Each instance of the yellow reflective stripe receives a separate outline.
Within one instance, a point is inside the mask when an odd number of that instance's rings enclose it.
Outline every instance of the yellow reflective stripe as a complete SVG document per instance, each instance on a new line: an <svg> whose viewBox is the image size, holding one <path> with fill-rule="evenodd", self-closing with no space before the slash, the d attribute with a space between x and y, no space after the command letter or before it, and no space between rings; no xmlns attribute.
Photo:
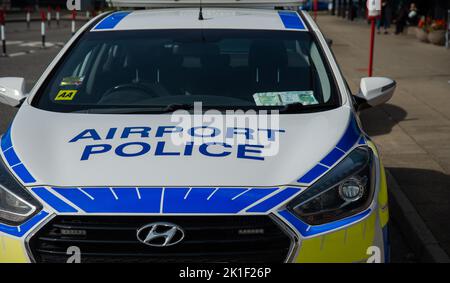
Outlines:
<svg viewBox="0 0 450 283"><path fill-rule="evenodd" d="M386 177L385 170L380 160L381 173L380 171L380 189L378 197L379 210L380 220L381 226L384 227L389 222L389 218L388 197L388 193Z"/></svg>
<svg viewBox="0 0 450 283"><path fill-rule="evenodd" d="M306 239L302 241L299 253L296 259L296 262L303 263L323 263L346 262L361 262L368 258L367 249L374 244L377 213L372 213L367 219L349 227L329 234L312 238Z"/></svg>
<svg viewBox="0 0 450 283"><path fill-rule="evenodd" d="M21 240L8 237L0 235L0 263L25 263L29 262L27 255Z"/></svg>
<svg viewBox="0 0 450 283"><path fill-rule="evenodd" d="M385 170L382 162L380 158L379 160L380 164L380 188L378 196L379 211L380 223L383 228L389 221L388 197L388 191ZM374 152L377 157L379 157L378 151L374 143L368 140L368 144Z"/></svg>
<svg viewBox="0 0 450 283"><path fill-rule="evenodd" d="M373 142L369 140L367 140L367 144L373 151L376 157L379 158L378 150Z"/></svg>

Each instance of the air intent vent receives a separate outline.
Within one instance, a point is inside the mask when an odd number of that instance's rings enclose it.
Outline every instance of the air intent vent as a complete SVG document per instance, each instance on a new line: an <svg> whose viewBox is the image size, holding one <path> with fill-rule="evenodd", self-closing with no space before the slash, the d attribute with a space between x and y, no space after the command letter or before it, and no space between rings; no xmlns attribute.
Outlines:
<svg viewBox="0 0 450 283"><path fill-rule="evenodd" d="M44 226L31 238L29 243L31 251L36 262L66 262L71 255L67 255L68 247L77 246L81 252L81 262L228 262L239 263L281 262L285 261L290 251L291 239L281 227L268 216L57 216ZM153 222L168 222L176 224L184 230L185 236L183 240L176 245L164 247L156 247L145 245L138 240L136 235L138 229Z"/></svg>

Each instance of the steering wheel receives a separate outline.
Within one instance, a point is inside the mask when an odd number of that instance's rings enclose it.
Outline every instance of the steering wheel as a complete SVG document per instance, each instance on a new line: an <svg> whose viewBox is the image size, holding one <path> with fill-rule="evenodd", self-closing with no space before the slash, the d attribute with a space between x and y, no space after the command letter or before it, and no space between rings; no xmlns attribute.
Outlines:
<svg viewBox="0 0 450 283"><path fill-rule="evenodd" d="M128 103L137 101L149 98L149 96L153 97L159 97L152 88L143 84L137 83L128 83L126 84L121 84L113 87L105 92L99 102L101 103L110 102L116 100L120 100L121 103Z"/></svg>

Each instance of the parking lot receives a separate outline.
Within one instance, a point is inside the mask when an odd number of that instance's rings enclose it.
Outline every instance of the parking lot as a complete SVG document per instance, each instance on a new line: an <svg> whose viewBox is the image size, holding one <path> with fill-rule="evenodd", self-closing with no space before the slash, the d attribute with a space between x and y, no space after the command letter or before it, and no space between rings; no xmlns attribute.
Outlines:
<svg viewBox="0 0 450 283"><path fill-rule="evenodd" d="M362 121L368 134L372 136L380 149L390 177L414 207L418 214L437 240L439 246L448 252L450 248L450 235L444 226L448 225L447 217L450 213L449 196L450 150L448 143L450 139L450 83L450 52L434 46L419 46L414 48L412 39L407 36L399 37L378 37L375 64L375 75L387 76L397 80L399 87L393 100L383 107L367 111L362 114ZM63 21L58 28L54 22L47 30L46 47L41 48L40 22L32 22L29 30L23 22L7 23L7 49L9 56L0 58L0 77L10 76L25 77L28 92L64 43L71 37L70 21ZM368 57L367 48L369 35L367 26L363 23L355 24L330 16L320 16L318 22L326 35L334 41L333 49L353 92L357 91L360 78L365 76ZM391 237L392 255L392 262L412 262L424 260L413 245L403 227L403 215L394 208L392 215ZM0 132L5 132L17 110L11 107L0 105ZM414 59L422 52L425 56L422 63Z"/></svg>

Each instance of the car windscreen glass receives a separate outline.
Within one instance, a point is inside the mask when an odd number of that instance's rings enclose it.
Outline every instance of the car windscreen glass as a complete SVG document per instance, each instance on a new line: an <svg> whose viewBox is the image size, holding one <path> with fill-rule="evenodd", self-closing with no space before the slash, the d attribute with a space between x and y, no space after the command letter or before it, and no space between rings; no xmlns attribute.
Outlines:
<svg viewBox="0 0 450 283"><path fill-rule="evenodd" d="M328 66L312 35L307 32L239 30L153 30L131 31L87 32L68 53L40 89L32 104L41 109L60 112L74 112L78 111L110 113L126 113L128 109L146 109L154 112L179 108L188 109L195 102L201 102L204 108L226 109L284 107L294 104L302 107L289 108L295 112L300 112L310 108L315 111L337 107L339 102L335 84Z"/></svg>

